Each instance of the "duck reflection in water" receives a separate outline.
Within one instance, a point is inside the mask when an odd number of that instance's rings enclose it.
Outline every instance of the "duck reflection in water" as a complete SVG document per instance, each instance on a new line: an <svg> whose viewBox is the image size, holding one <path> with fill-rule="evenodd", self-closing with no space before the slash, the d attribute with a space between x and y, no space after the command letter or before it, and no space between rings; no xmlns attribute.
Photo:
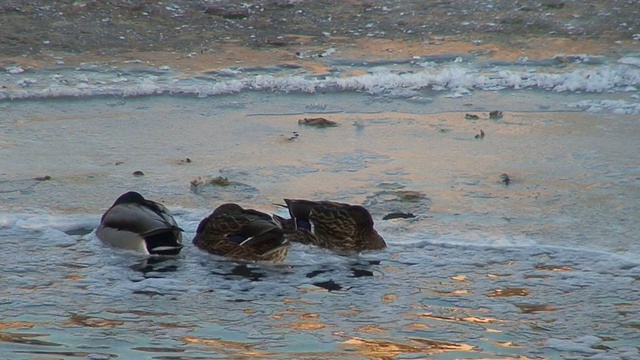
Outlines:
<svg viewBox="0 0 640 360"><path fill-rule="evenodd" d="M149 274L156 273L167 273L176 272L178 269L178 262L175 258L161 257L150 257L146 258L138 263L130 266L131 269L138 271L142 273L147 277L156 277Z"/></svg>
<svg viewBox="0 0 640 360"><path fill-rule="evenodd" d="M212 274L235 277L239 276L240 277L247 279L251 281L262 281L262 278L266 277L266 273L261 271L257 271L258 269L250 267L246 264L237 264L231 268L228 272L221 272L211 271Z"/></svg>

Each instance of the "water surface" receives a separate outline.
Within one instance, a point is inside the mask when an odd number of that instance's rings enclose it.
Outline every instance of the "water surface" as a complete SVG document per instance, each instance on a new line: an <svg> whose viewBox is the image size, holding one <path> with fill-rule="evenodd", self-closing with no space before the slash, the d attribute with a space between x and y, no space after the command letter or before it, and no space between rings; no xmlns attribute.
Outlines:
<svg viewBox="0 0 640 360"><path fill-rule="evenodd" d="M137 358L160 359L231 358L368 358L629 359L639 357L640 269L637 215L639 211L640 186L637 65L611 58L575 57L570 65L553 62L487 63L453 56L435 59L413 59L404 63L326 61L334 70L326 75L300 74L290 67L245 69L186 77L166 69L129 70L126 74L105 67L8 72L4 76L12 82L2 92L0 131L0 224L1 250L0 343L3 357L21 359L48 358ZM295 246L284 265L236 263L201 252L189 244L198 222L216 206L228 200L279 214L283 198L327 199L362 204L371 210L378 230L390 245L386 251L346 257L306 246ZM175 259L150 259L102 246L92 233L101 215L117 196L132 189L165 204L174 212L188 243L182 255ZM323 117L338 122L338 127L319 129L298 125L300 118ZM412 213L414 218L382 220L390 212ZM209 181L220 176L230 181L230 186L216 186ZM502 118L489 118L490 111L503 111Z"/></svg>

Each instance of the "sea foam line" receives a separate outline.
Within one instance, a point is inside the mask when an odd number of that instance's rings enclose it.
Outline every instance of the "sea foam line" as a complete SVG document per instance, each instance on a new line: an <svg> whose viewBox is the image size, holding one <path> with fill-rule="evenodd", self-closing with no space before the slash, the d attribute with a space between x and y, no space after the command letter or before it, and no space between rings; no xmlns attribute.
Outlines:
<svg viewBox="0 0 640 360"><path fill-rule="evenodd" d="M504 67L477 68L455 63L425 66L421 69L402 72L389 70L373 72L355 76L331 76L248 74L240 71L235 79L202 76L198 77L177 77L173 72L159 73L130 72L124 74L111 71L86 73L81 69L53 75L35 72L9 73L5 75L8 85L0 93L0 99L32 99L70 97L121 96L125 97L176 94L204 97L237 93L243 91L271 91L289 93L345 92L362 92L370 94L386 94L398 89L407 89L403 93L407 98L416 95L421 90L447 91L454 94L468 94L474 91L487 91L533 89L557 92L586 92L591 93L614 92L636 92L640 82L640 69L632 65L624 64L594 66L563 71L557 68L540 68L508 69Z"/></svg>

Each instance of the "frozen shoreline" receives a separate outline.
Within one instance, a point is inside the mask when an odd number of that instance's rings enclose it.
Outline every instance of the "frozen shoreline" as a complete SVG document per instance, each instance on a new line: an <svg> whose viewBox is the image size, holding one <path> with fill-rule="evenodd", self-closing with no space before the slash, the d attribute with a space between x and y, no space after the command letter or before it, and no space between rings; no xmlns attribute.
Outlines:
<svg viewBox="0 0 640 360"><path fill-rule="evenodd" d="M635 223L627 217L638 210L634 197L640 170L635 161L640 134L636 116L587 113L567 110L564 101L572 96L525 91L478 93L463 111L445 111L460 106L460 99L437 96L429 103L408 105L404 99L382 99L364 94L287 94L248 92L222 97L201 98L161 96L114 100L106 98L12 102L3 106L7 119L0 148L2 212L14 213L50 211L74 214L85 212L99 213L121 193L134 189L184 209L207 209L222 201L241 202L274 211L270 204L292 197L322 198L360 203L370 207L376 220L393 211L414 212L423 220L392 225L390 231L426 232L437 238L449 233L447 241L465 242L481 234L490 243L539 241L552 245L572 244L601 249L640 252L631 236ZM226 177L236 185L225 189L208 186L195 191L190 184L196 178ZM322 116L340 123L337 128L317 129L297 125L299 118ZM498 109L504 111L502 119L489 119L489 112ZM506 187L499 176L507 172L513 181ZM406 191L418 200L402 201ZM134 177L133 171L143 171L146 176ZM51 176L51 180L39 181L33 178ZM478 115L478 119L467 119L465 114ZM481 129L487 137L478 138ZM534 111L544 106L545 112Z"/></svg>

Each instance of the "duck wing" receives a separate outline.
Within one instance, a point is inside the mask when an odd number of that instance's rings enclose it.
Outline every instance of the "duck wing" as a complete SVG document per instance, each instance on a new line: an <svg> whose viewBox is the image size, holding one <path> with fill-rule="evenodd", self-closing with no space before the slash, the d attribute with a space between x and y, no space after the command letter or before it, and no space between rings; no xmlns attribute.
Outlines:
<svg viewBox="0 0 640 360"><path fill-rule="evenodd" d="M128 203L124 203L115 205L104 214L102 220L103 226L112 228L123 231L127 231L139 234L143 236L150 234L171 230L176 230L183 231L177 225L174 219L165 207L157 203L150 207L146 204Z"/></svg>
<svg viewBox="0 0 640 360"><path fill-rule="evenodd" d="M287 240L285 239L282 231L273 221L249 215L221 215L214 218L205 219L201 225L194 241L197 246L215 254L233 257L246 258L261 256L283 246L288 246Z"/></svg>
<svg viewBox="0 0 640 360"><path fill-rule="evenodd" d="M244 226L241 234L244 239L239 245L243 247L248 247L260 255L265 255L284 246L288 246L288 241L284 238L284 233L273 221L269 221L262 219L254 220Z"/></svg>
<svg viewBox="0 0 640 360"><path fill-rule="evenodd" d="M145 207L149 209L159 216L165 224L169 227L173 228L177 228L181 231L185 231L178 227L177 223L171 212L163 205L160 203L155 202L150 200L146 200L143 205Z"/></svg>
<svg viewBox="0 0 640 360"><path fill-rule="evenodd" d="M342 209L351 205L347 204L328 201L314 201L298 199L284 199L287 208L288 208L291 219L292 219L296 229L304 229L313 232L312 226L316 224L312 224L311 217L312 211L320 212Z"/></svg>
<svg viewBox="0 0 640 360"><path fill-rule="evenodd" d="M309 221L312 227L311 232L320 237L339 239L348 239L353 237L357 231L357 225L355 221L343 207L325 206L317 206L312 209L309 215Z"/></svg>

